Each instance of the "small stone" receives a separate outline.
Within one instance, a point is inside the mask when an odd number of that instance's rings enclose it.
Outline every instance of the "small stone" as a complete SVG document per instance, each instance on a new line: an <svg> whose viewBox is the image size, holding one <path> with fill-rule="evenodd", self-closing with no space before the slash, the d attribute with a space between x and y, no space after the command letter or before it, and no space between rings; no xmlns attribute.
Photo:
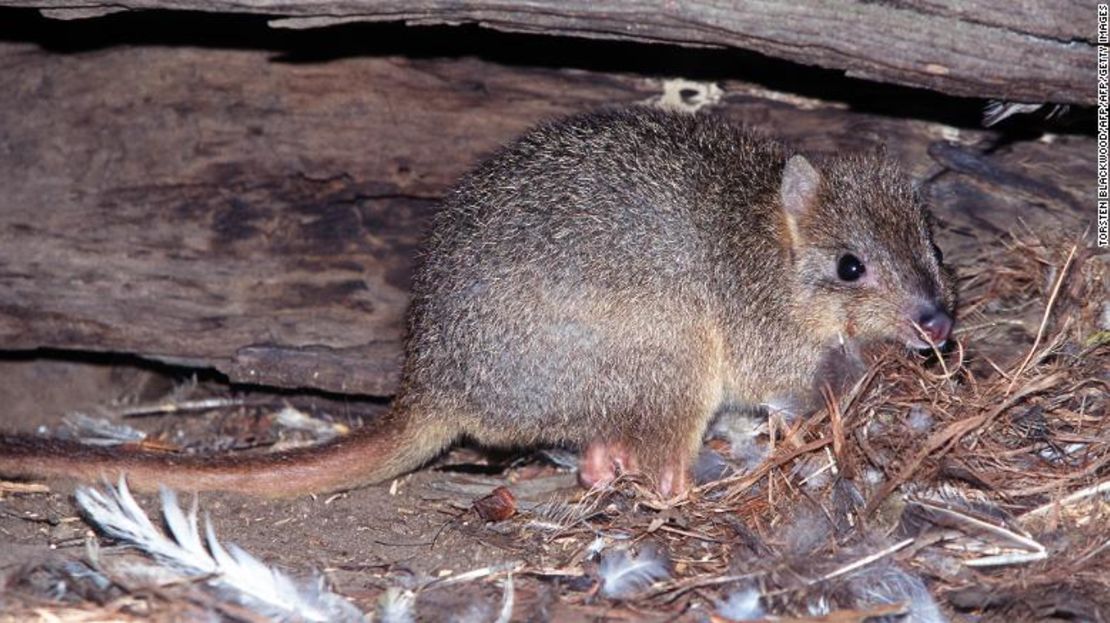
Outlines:
<svg viewBox="0 0 1110 623"><path fill-rule="evenodd" d="M502 521L515 515L517 508L516 498L506 486L500 486L488 495L475 501L473 505L479 516L485 521L490 522Z"/></svg>

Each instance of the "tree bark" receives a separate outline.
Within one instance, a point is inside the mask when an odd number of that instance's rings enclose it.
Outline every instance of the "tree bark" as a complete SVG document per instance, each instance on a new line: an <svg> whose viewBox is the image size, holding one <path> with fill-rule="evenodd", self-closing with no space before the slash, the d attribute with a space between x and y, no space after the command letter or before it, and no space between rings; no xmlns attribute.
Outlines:
<svg viewBox="0 0 1110 623"><path fill-rule="evenodd" d="M255 13L273 16L272 26L306 28L356 21L403 21L413 25L475 23L499 30L686 45L741 48L800 63L843 71L849 76L936 90L947 94L1038 103L1093 104L1095 96L1094 3L1084 0L1059 0L1052 2L997 0L913 0L901 2L877 2L866 0L750 0L745 2L648 0L532 0L526 3L468 0L281 0L83 0L76 9L72 0L0 0L0 6L38 7L47 16L68 19L90 17L127 9L179 9L214 12Z"/></svg>

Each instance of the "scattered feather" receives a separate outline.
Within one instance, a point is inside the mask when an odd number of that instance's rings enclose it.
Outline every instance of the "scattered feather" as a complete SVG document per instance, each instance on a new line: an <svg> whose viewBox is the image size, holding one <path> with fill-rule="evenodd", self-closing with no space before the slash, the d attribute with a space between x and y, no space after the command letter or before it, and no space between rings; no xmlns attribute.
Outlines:
<svg viewBox="0 0 1110 623"><path fill-rule="evenodd" d="M770 457L771 451L771 447L769 443L756 439L752 439L741 445L733 445L731 452L733 458L740 472L745 473L752 472L762 464Z"/></svg>
<svg viewBox="0 0 1110 623"><path fill-rule="evenodd" d="M422 587L427 588L434 586L442 587L462 583L475 581L497 575L511 573L518 571L524 567L524 563L520 561L512 561L483 567L456 574L451 574L437 578Z"/></svg>
<svg viewBox="0 0 1110 623"><path fill-rule="evenodd" d="M761 603L761 596L758 590L752 586L748 586L730 591L723 600L716 602L716 614L724 618L734 621L743 621L765 619L766 613Z"/></svg>
<svg viewBox="0 0 1110 623"><path fill-rule="evenodd" d="M1046 104L1036 104L1012 102L1001 100L992 100L984 108L982 124L986 127L992 126L1016 114L1030 114L1047 108L1046 119L1058 118L1069 110L1069 106L1061 104L1052 105Z"/></svg>
<svg viewBox="0 0 1110 623"><path fill-rule="evenodd" d="M12 591L16 590L27 593L40 600L69 603L80 603L85 601L108 602L118 598L122 595L122 591L107 575L83 561L51 557L38 564L21 568L17 571L8 575L5 591Z"/></svg>
<svg viewBox="0 0 1110 623"><path fill-rule="evenodd" d="M694 466L694 477L695 483L699 485L719 480L730 475L733 471L730 465L715 451L708 449L703 449L699 454Z"/></svg>
<svg viewBox="0 0 1110 623"><path fill-rule="evenodd" d="M324 588L321 577L314 582L299 585L283 573L269 567L234 544L225 549L216 538L211 522L206 520L204 537L199 532L195 500L188 515L183 513L173 492L167 489L161 491L162 511L168 533L164 533L155 526L130 493L125 481L122 477L117 487L108 486L106 492L87 487L78 488L76 498L91 524L106 534L141 551L181 576L201 579L222 597L276 619L299 619L307 621L360 621L364 618L349 602Z"/></svg>
<svg viewBox="0 0 1110 623"><path fill-rule="evenodd" d="M910 410L906 420L906 424L911 431L918 434L926 433L933 428L935 421L933 417L926 409L919 405L914 405Z"/></svg>
<svg viewBox="0 0 1110 623"><path fill-rule="evenodd" d="M724 409L711 424L709 435L725 440L732 446L742 444L756 438L766 429L765 418L758 417L746 410L736 409Z"/></svg>
<svg viewBox="0 0 1110 623"><path fill-rule="evenodd" d="M820 490L828 483L830 478L834 473L835 465L830 457L815 454L797 461L792 470L792 474L809 490Z"/></svg>
<svg viewBox="0 0 1110 623"><path fill-rule="evenodd" d="M88 445L103 446L111 446L138 442L144 440L148 434L123 424L118 424L104 418L95 418L80 412L72 412L63 419L65 429L60 433L59 437L72 439Z"/></svg>
<svg viewBox="0 0 1110 623"><path fill-rule="evenodd" d="M863 481L872 486L875 486L882 483L885 479L885 475L880 469L868 466L863 471Z"/></svg>
<svg viewBox="0 0 1110 623"><path fill-rule="evenodd" d="M1089 444L1076 442L1060 446L1054 445L1046 447L1039 451L1038 455L1048 462L1055 464L1064 464L1066 465L1075 463L1077 459L1082 459L1087 452Z"/></svg>
<svg viewBox="0 0 1110 623"><path fill-rule="evenodd" d="M988 128L1016 114L1026 114L1034 112L1040 109L1045 104L1031 104L1011 102L1000 100L992 100L984 107L982 124Z"/></svg>
<svg viewBox="0 0 1110 623"><path fill-rule="evenodd" d="M960 510L986 518L992 518L1001 522L1011 521L1011 515L981 491L967 487L959 486L948 483L941 483L927 487L920 487L915 485L905 486L907 499L916 501L921 500L952 509Z"/></svg>
<svg viewBox="0 0 1110 623"><path fill-rule="evenodd" d="M314 438L312 443L317 443L327 441L347 431L346 425L330 423L313 417L289 405L286 405L274 415L276 423L287 429L307 432Z"/></svg>
<svg viewBox="0 0 1110 623"><path fill-rule="evenodd" d="M806 611L810 617L826 617L832 612L833 608L828 596L823 594L817 594L809 597L806 606Z"/></svg>
<svg viewBox="0 0 1110 623"><path fill-rule="evenodd" d="M916 510L931 522L963 532L967 536L950 540L945 546L950 549L971 554L988 554L977 558L969 558L964 561L965 565L976 567L1025 563L1047 558L1049 550L1007 517L1001 519L969 510L922 498L911 498Z"/></svg>
<svg viewBox="0 0 1110 623"><path fill-rule="evenodd" d="M849 579L849 589L856 597L853 607L862 608L877 605L903 603L908 604L909 614L902 620L908 623L943 623L947 620L938 606L931 596L925 583L919 578L893 565L885 564L866 568L852 575Z"/></svg>
<svg viewBox="0 0 1110 623"><path fill-rule="evenodd" d="M539 451L540 457L561 469L569 471L577 470L579 457L578 453L562 448L546 448Z"/></svg>
<svg viewBox="0 0 1110 623"><path fill-rule="evenodd" d="M642 548L638 555L634 555L627 549L612 550L602 555L599 571L601 582L600 593L607 598L622 599L632 596L659 580L669 578L668 560L653 547L649 545Z"/></svg>
<svg viewBox="0 0 1110 623"><path fill-rule="evenodd" d="M832 533L832 528L826 516L810 504L801 505L796 509L792 520L780 531L780 539L787 551L796 555L807 555L815 552L828 544Z"/></svg>
<svg viewBox="0 0 1110 623"><path fill-rule="evenodd" d="M550 531L561 531L576 525L594 511L595 507L594 501L585 501L577 503L572 503L559 499L549 501L538 504L531 510L532 518L528 523L529 527Z"/></svg>
<svg viewBox="0 0 1110 623"><path fill-rule="evenodd" d="M602 536L597 536L587 547L585 551L585 557L589 559L599 555L606 545L606 539Z"/></svg>
<svg viewBox="0 0 1110 623"><path fill-rule="evenodd" d="M724 440L728 442L731 457L741 473L750 472L760 465L770 454L770 445L760 438L767 430L767 420L748 411L732 409L721 413L713 423L710 435Z"/></svg>
<svg viewBox="0 0 1110 623"><path fill-rule="evenodd" d="M796 421L805 414L808 410L806 406L802 400L796 397L782 397L769 400L763 404L767 411L768 418L779 418L784 423L789 425Z"/></svg>
<svg viewBox="0 0 1110 623"><path fill-rule="evenodd" d="M378 623L415 623L415 592L398 587L390 587L383 592L376 603L374 620Z"/></svg>
<svg viewBox="0 0 1110 623"><path fill-rule="evenodd" d="M504 581L504 586L502 602L500 611L495 623L509 623L511 619L512 614L515 603L515 593L514 582L512 573L509 573Z"/></svg>

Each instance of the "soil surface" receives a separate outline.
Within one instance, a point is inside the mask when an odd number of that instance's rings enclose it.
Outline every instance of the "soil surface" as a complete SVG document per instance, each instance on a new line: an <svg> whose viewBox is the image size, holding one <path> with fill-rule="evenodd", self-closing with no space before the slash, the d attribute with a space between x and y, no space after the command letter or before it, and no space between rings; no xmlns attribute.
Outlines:
<svg viewBox="0 0 1110 623"><path fill-rule="evenodd" d="M374 486L329 496L309 496L286 500L255 499L232 494L204 493L198 505L210 518L221 541L238 545L267 563L296 575L320 571L334 589L368 612L385 586L447 576L511 560L526 560L543 567L552 555L568 555L556 544L551 555L543 549L524 550L481 520L470 510L473 502L502 485L511 485L521 505L581 495L573 475L538 456L499 456L492 465L487 456L462 447L447 454L430 467L383 486ZM222 398L246 405L226 406L197 413L111 418L173 445L187 445L200 453L282 443L314 443L313 437L275 425L274 414L291 405L326 425L356 426L381 414L384 403L234 389L214 379L198 381L185 370L151 366L105 357L84 362L46 357L22 357L0 362L0 404L6 405L5 428L26 431L63 428L63 415L81 413L100 418L144 403L158 405ZM73 504L73 487L61 482L48 492L5 493L0 504L0 533L8 546L0 549L0 568L8 578L58 556L81 558L91 532ZM462 606L478 612L486 599L491 613L500 604L501 593L476 584L429 592L418 607L437 620ZM152 518L158 516L158 496L135 494Z"/></svg>

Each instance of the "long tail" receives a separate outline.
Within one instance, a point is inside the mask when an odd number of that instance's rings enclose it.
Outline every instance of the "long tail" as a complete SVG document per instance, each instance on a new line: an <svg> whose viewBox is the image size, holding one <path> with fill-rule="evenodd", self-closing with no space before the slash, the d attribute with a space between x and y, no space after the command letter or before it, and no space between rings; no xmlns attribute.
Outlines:
<svg viewBox="0 0 1110 623"><path fill-rule="evenodd" d="M140 490L154 490L159 485L186 491L230 491L265 497L278 497L343 490L383 481L416 468L442 452L454 439L453 431L405 413L390 412L382 419L343 437L318 446L247 457L226 455L170 455L156 452L95 447L70 441L45 439L26 435L0 435L0 473L3 477L62 479L92 482L126 475L131 486Z"/></svg>

